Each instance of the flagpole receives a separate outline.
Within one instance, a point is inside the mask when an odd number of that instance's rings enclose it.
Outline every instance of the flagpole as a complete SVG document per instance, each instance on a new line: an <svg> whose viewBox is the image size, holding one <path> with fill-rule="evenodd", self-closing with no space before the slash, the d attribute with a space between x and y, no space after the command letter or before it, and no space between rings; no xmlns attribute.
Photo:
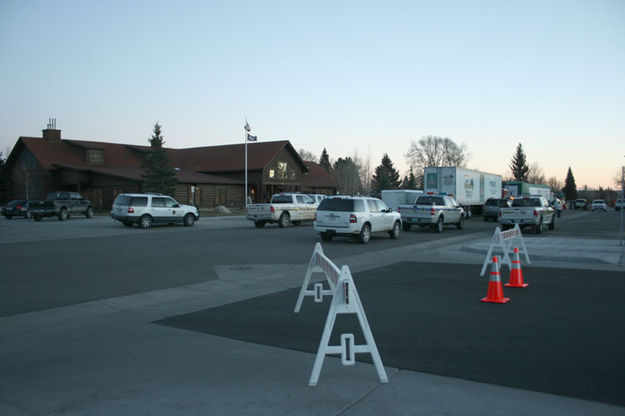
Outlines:
<svg viewBox="0 0 625 416"><path fill-rule="evenodd" d="M245 152L245 206L247 209L248 201L248 172L247 167L248 163L247 146L247 133L248 135L247 127L249 126L246 118L246 124L244 128L244 132Z"/></svg>

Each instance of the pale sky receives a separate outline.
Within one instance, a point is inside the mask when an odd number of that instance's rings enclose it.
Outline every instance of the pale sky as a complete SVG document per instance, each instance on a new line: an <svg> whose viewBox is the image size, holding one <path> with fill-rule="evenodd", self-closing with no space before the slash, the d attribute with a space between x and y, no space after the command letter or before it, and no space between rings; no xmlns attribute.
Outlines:
<svg viewBox="0 0 625 416"><path fill-rule="evenodd" d="M40 136L50 117L55 118L64 138L145 145L155 122L162 124L167 147L178 148L243 143L246 116L258 141L289 140L296 149L304 148L319 156L325 146L332 160L356 153L376 167L385 152L404 176L408 167L404 156L411 142L427 135L445 136L466 145L471 156L468 167L509 176L509 164L518 143L522 143L529 163L538 163L547 175L563 181L570 165L578 187L614 186L611 179L625 162L625 0L549 1L270 1L54 1L0 0L0 152L12 148L19 136Z"/></svg>

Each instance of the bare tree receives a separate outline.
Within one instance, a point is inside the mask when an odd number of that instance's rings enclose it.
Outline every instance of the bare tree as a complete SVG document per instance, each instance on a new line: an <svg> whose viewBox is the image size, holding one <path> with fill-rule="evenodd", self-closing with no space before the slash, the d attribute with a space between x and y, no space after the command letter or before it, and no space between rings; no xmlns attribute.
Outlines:
<svg viewBox="0 0 625 416"><path fill-rule="evenodd" d="M538 184L547 184L543 168L537 162L533 162L529 167L527 174L527 181L531 183Z"/></svg>
<svg viewBox="0 0 625 416"><path fill-rule="evenodd" d="M417 141L412 140L407 153L405 156L409 166L415 170L418 174L422 172L425 167L432 166L459 166L464 167L468 161L469 155L465 144L458 145L451 139L447 137L443 138L429 135Z"/></svg>
<svg viewBox="0 0 625 416"><path fill-rule="evenodd" d="M561 192L564 187L564 183L556 178L557 177L550 177L547 181L546 185L547 184L553 192Z"/></svg>
<svg viewBox="0 0 625 416"><path fill-rule="evenodd" d="M301 148L298 151L299 156L305 161L309 161L316 162L318 161L318 157L313 153L305 149Z"/></svg>
<svg viewBox="0 0 625 416"><path fill-rule="evenodd" d="M25 199L27 200L31 199L30 196L30 190L32 189L32 185L36 171L36 163L34 159L22 159L19 164L20 173L22 174L24 179L25 193Z"/></svg>

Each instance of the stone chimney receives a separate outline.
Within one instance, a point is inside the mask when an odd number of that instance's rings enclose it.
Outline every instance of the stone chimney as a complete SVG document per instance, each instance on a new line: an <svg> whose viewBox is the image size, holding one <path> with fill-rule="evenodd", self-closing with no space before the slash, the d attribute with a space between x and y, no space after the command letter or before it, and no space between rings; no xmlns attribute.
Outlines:
<svg viewBox="0 0 625 416"><path fill-rule="evenodd" d="M44 140L51 143L61 143L61 130L56 130L56 119L50 118L46 129L42 130Z"/></svg>

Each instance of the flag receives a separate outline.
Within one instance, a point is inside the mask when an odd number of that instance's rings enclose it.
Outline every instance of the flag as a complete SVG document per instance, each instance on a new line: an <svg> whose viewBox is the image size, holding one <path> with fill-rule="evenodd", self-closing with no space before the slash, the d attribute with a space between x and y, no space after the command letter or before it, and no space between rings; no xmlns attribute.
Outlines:
<svg viewBox="0 0 625 416"><path fill-rule="evenodd" d="M250 141L255 141L253 142L257 141L257 136L253 136L249 134L247 134L247 140Z"/></svg>
<svg viewBox="0 0 625 416"><path fill-rule="evenodd" d="M245 123L244 129L248 132L252 131L251 130L251 128L248 123L246 119L246 125Z"/></svg>

